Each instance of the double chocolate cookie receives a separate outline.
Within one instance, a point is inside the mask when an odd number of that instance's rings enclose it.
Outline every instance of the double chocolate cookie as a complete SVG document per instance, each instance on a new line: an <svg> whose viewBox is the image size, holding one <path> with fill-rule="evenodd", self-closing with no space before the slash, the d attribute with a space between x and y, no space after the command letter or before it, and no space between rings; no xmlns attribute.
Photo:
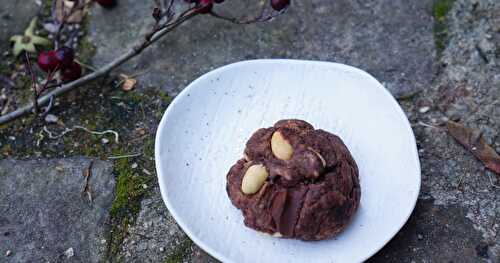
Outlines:
<svg viewBox="0 0 500 263"><path fill-rule="evenodd" d="M299 120L280 120L273 127L259 129L254 133L246 144L245 157L232 166L227 176L227 192L233 204L243 212L245 225L256 230L280 237L308 240L321 240L333 237L340 232L348 225L359 205L360 197L360 187L358 177L358 168L349 151L339 137L323 130L316 130L307 122Z"/></svg>

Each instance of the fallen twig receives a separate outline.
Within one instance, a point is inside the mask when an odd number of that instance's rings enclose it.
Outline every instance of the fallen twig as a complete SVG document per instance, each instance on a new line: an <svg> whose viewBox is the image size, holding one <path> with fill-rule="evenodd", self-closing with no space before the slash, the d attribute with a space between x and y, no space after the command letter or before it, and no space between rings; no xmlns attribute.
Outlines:
<svg viewBox="0 0 500 263"><path fill-rule="evenodd" d="M87 69L92 71L96 71L97 69L94 67L85 63L84 63L77 59L75 59L75 62L82 66L83 67Z"/></svg>
<svg viewBox="0 0 500 263"><path fill-rule="evenodd" d="M62 133L58 135L54 135L51 131L48 130L46 126L45 127L44 125L43 130L47 134L50 139L58 139L62 137L68 133L78 129L83 130L89 133L97 135L103 135L108 134L110 133L114 135L116 144L117 143L119 143L119 135L116 131L112 130L98 131L93 131L86 128L82 126L73 126L73 128L66 128Z"/></svg>
<svg viewBox="0 0 500 263"><path fill-rule="evenodd" d="M0 115L2 115L8 112L11 100L8 97L1 111Z"/></svg>
<svg viewBox="0 0 500 263"><path fill-rule="evenodd" d="M36 78L34 74L32 69L31 60L28 52L23 52L25 53L26 63L25 61L26 65L27 74L30 76L31 76L32 83L33 97L33 107L35 111L36 115L37 114L39 113L39 109L38 102L37 102L39 94L37 89L37 85Z"/></svg>
<svg viewBox="0 0 500 263"><path fill-rule="evenodd" d="M123 155L117 156L109 156L108 159L112 160L125 158L129 158L136 157L142 155L142 153L136 153L134 154Z"/></svg>
<svg viewBox="0 0 500 263"><path fill-rule="evenodd" d="M440 130L442 129L440 127L425 123L421 121L420 120L417 124L420 126L432 128Z"/></svg>
<svg viewBox="0 0 500 263"><path fill-rule="evenodd" d="M40 115L43 117L45 117L50 111L52 109L54 97L53 96L49 98L49 102L43 113Z"/></svg>

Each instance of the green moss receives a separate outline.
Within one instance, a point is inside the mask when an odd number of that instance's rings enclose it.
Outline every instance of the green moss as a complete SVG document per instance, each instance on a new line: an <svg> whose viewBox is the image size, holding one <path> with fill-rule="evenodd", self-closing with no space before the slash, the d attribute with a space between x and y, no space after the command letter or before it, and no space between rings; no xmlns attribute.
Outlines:
<svg viewBox="0 0 500 263"><path fill-rule="evenodd" d="M181 263L188 256L190 248L192 245L192 241L189 239L187 239L184 241L178 246L175 249L167 258L164 263Z"/></svg>
<svg viewBox="0 0 500 263"><path fill-rule="evenodd" d="M147 182L146 178L135 175L127 157L116 161L114 170L117 175L117 182L115 190L115 199L112 204L110 211L111 220L114 222L109 237L109 243L107 251L107 258L111 261L117 255L120 250L121 245L126 235L129 225L133 219L135 219L140 207L140 200L147 190L142 187ZM120 153L116 151L115 155L120 155ZM117 261L116 257L113 261Z"/></svg>
<svg viewBox="0 0 500 263"><path fill-rule="evenodd" d="M144 95L136 91L129 91L127 92L119 92L121 93L121 97L128 102L134 104L138 104L144 101Z"/></svg>
<svg viewBox="0 0 500 263"><path fill-rule="evenodd" d="M112 258L116 255L117 255L121 248L121 245L126 236L128 229L130 223L128 218L122 218L124 219L120 222L112 225L112 229L110 232L110 236L108 239L110 240L107 251L107 256L106 256L109 262L120 262L122 261L116 258Z"/></svg>
<svg viewBox="0 0 500 263"><path fill-rule="evenodd" d="M448 31L448 26L447 15L453 6L454 0L435 0L433 7L433 15L435 20L434 27L434 37L438 58L441 56L449 40Z"/></svg>
<svg viewBox="0 0 500 263"><path fill-rule="evenodd" d="M173 99L172 97L167 94L167 93L163 91L159 91L158 97L159 96L161 98L164 103L169 104L170 104Z"/></svg>
<svg viewBox="0 0 500 263"><path fill-rule="evenodd" d="M144 147L143 154L148 158L153 158L154 156L154 150L155 142L154 137L148 137L144 142Z"/></svg>
<svg viewBox="0 0 500 263"><path fill-rule="evenodd" d="M140 205L140 198L144 195L145 191L142 185L145 183L145 178L134 175L134 172L129 163L128 158L124 158L116 161L115 166L115 171L118 175L116 188L115 193L115 199L112 205L110 212L111 216L115 217L120 216L125 216L129 214L135 214L139 211Z"/></svg>

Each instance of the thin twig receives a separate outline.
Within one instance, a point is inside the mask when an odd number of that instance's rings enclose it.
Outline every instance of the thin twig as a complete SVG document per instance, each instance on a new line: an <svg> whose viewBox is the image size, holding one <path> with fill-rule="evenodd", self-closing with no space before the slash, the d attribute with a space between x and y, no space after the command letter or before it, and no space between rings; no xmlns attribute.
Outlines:
<svg viewBox="0 0 500 263"><path fill-rule="evenodd" d="M49 90L47 89L58 88L62 86L62 84L60 83L54 83L49 85L48 85L46 89Z"/></svg>
<svg viewBox="0 0 500 263"><path fill-rule="evenodd" d="M77 59L75 59L75 62L82 66L83 67L92 71L96 71L98 70L94 67L90 65L84 63Z"/></svg>
<svg viewBox="0 0 500 263"><path fill-rule="evenodd" d="M49 113L52 108L54 99L53 95L52 97L50 97L48 105L45 109L43 113L42 112L41 116L44 117Z"/></svg>
<svg viewBox="0 0 500 263"><path fill-rule="evenodd" d="M442 128L429 124L425 123L421 121L420 120L417 124L420 126L432 128L440 130L442 130Z"/></svg>
<svg viewBox="0 0 500 263"><path fill-rule="evenodd" d="M241 20L240 18L231 17L227 17L216 12L212 10L209 14L216 18L231 22L232 23L241 25L244 24L250 24L260 22L264 22L268 21L272 19L278 15L260 16L256 17L245 20Z"/></svg>
<svg viewBox="0 0 500 263"><path fill-rule="evenodd" d="M108 159L111 160L126 158L130 158L135 157L142 155L142 153L136 153L134 154L123 155L117 156L109 156Z"/></svg>
<svg viewBox="0 0 500 263"><path fill-rule="evenodd" d="M55 74L60 68L60 67L58 64L55 69L50 71L47 77L46 81L42 87L37 92L37 96L41 95L47 88L50 82L52 81Z"/></svg>
<svg viewBox="0 0 500 263"><path fill-rule="evenodd" d="M40 110L39 111L38 98L39 94L37 90L36 83L36 77L32 69L31 60L28 52L24 52L25 54L26 62L26 66L28 73L30 76L32 81L33 97L33 107L36 114L38 114Z"/></svg>
<svg viewBox="0 0 500 263"><path fill-rule="evenodd" d="M2 111L1 109L0 115L3 115L7 113L8 112L11 100L8 97L4 105L3 106Z"/></svg>
<svg viewBox="0 0 500 263"><path fill-rule="evenodd" d="M286 11L286 8L281 11L277 12L276 11L268 12L267 16L265 11L268 11L268 7L264 4L261 10L260 14L254 17L245 19L233 17L228 17L218 13L216 11L212 10L211 10L209 14L216 18L231 22L231 23L238 24L248 24L260 22L265 22L270 20L282 14Z"/></svg>
<svg viewBox="0 0 500 263"><path fill-rule="evenodd" d="M165 14L167 18L167 21L171 19L173 14L172 9L174 2L174 0L170 0L170 1L166 9Z"/></svg>

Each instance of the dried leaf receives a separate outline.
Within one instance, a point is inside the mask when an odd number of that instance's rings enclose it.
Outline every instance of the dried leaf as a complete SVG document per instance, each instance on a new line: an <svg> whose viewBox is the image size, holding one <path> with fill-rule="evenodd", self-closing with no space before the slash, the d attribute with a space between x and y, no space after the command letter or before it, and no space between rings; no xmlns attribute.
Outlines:
<svg viewBox="0 0 500 263"><path fill-rule="evenodd" d="M125 80L122 86L122 90L127 91L128 91L132 90L135 86L137 82L137 80L129 78Z"/></svg>
<svg viewBox="0 0 500 263"><path fill-rule="evenodd" d="M137 83L137 80L124 74L120 74L120 77L123 78L123 83L121 87L123 91L129 91L133 89Z"/></svg>
<svg viewBox="0 0 500 263"><path fill-rule="evenodd" d="M59 23L62 23L64 19L66 23L81 23L85 15L86 10L85 9L78 6L75 6L75 2L67 0L57 0L56 5L56 18Z"/></svg>
<svg viewBox="0 0 500 263"><path fill-rule="evenodd" d="M458 123L451 121L447 121L447 127L449 134L469 151L485 165L489 169L498 174L500 174L500 155L490 146L486 142L482 136L482 134L476 131L466 127Z"/></svg>

